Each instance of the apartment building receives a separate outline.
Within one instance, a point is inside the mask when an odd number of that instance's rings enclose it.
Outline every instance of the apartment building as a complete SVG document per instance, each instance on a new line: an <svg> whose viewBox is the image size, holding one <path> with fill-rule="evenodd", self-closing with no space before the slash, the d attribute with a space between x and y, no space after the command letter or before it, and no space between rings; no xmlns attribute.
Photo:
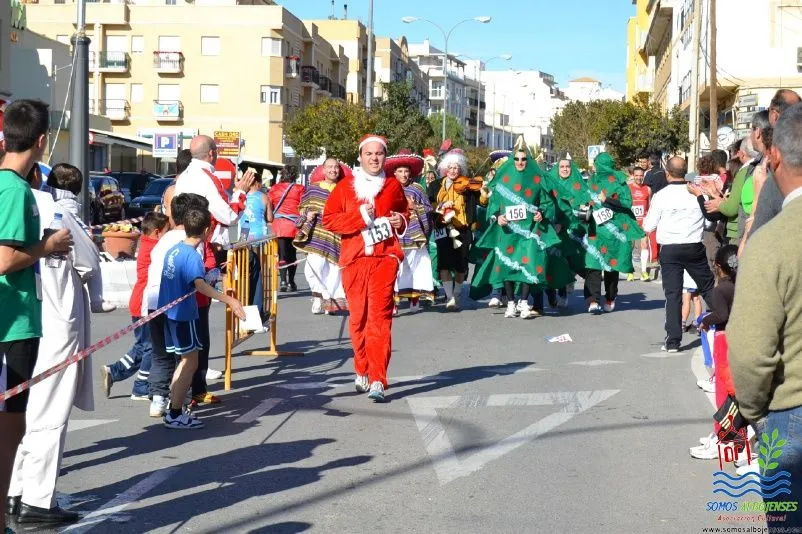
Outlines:
<svg viewBox="0 0 802 534"><path fill-rule="evenodd" d="M368 35L366 27L359 20L347 19L321 19L306 21L316 26L319 34L333 46L342 48L347 59L347 66L344 70L345 81L343 83L348 102L364 104L368 85L367 75ZM374 79L370 83L375 83L376 76L374 72Z"/></svg>
<svg viewBox="0 0 802 534"><path fill-rule="evenodd" d="M649 29L650 19L648 9L650 0L632 0L636 12L635 16L629 18L627 25L627 54L626 77L626 100L631 102L637 99L644 99L648 101L651 95L654 85L655 57L647 54L645 50L645 42Z"/></svg>
<svg viewBox="0 0 802 534"><path fill-rule="evenodd" d="M242 0L208 0L194 4L184 0L139 0L135 3L86 3L87 34L90 38L90 110L111 120L114 132L151 140L156 132L179 132L185 144L196 133L211 134L218 130L241 132L241 157L252 164L276 169L293 152L283 142L283 123L296 110L321 98L345 97L344 76L347 60L342 47L325 41L315 24L304 23L287 10L270 1L246 6ZM40 0L37 4L28 4L28 26L35 31L62 42L68 43L74 30L75 4L69 0Z"/></svg>
<svg viewBox="0 0 802 534"><path fill-rule="evenodd" d="M429 84L428 76L410 57L407 39L403 36L397 40L387 37L376 37L376 44L374 66L375 78L374 97L379 99L384 97L383 84L394 82L404 82L410 85L412 98L417 102L421 113L428 114L429 102L428 94Z"/></svg>

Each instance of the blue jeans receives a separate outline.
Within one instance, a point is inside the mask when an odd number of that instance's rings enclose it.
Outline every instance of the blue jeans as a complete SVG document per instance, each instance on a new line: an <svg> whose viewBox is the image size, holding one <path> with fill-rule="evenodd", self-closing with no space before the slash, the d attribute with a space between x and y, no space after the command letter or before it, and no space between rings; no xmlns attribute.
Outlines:
<svg viewBox="0 0 802 534"><path fill-rule="evenodd" d="M150 328L150 324L146 323L134 330L135 342L127 354L109 366L111 376L114 382L124 381L135 374L137 375L133 385L132 391L133 395L147 396L149 391L148 379L149 379L152 357L152 346ZM132 317L132 322L138 321L141 317Z"/></svg>
<svg viewBox="0 0 802 534"><path fill-rule="evenodd" d="M782 411L770 411L767 416L756 426L758 443L764 444L762 438L765 433L771 442L772 434L776 428L778 434L777 438L785 440L780 456L772 461L777 462L778 466L774 469L767 470L765 475L770 477L779 472L786 471L790 473L790 494L782 494L772 498L763 499L767 501L802 501L802 405L798 407ZM781 516L785 515L785 521L768 522L769 532L775 532L792 527L798 527L802 533L802 508L794 512L767 512L767 515Z"/></svg>

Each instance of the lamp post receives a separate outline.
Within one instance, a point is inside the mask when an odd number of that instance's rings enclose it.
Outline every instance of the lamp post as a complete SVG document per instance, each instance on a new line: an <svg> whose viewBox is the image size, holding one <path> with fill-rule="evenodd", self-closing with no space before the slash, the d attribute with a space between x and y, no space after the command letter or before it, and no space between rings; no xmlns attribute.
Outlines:
<svg viewBox="0 0 802 534"><path fill-rule="evenodd" d="M463 20L455 24L446 32L441 26L430 20L424 18L407 16L402 18L402 22L407 23L412 23L418 21L423 21L431 24L441 31L444 39L443 69L444 81L442 129L442 140L444 141L446 137L446 119L448 99L448 94L447 81L448 75L447 71L448 59L448 44L449 38L454 29L466 22L475 21L484 24L489 23L493 18L489 16L479 16Z"/></svg>
<svg viewBox="0 0 802 534"><path fill-rule="evenodd" d="M462 57L473 60L478 61L478 80L479 84L477 102L477 113L476 136L475 146L479 148L479 133L480 129L479 122L479 116L481 112L482 78L481 80L482 65L497 59L501 59L508 61L512 59L512 54L503 54L484 60L480 58L475 58L462 54L457 54L456 57ZM495 88L494 90L494 96L495 94Z"/></svg>
<svg viewBox="0 0 802 534"><path fill-rule="evenodd" d="M80 195L82 207L81 217L86 224L90 224L89 171L89 147L88 140L89 136L88 83L88 52L90 41L85 32L85 13L86 7L85 0L77 0L77 18L76 31L72 38L74 59L75 66L72 71L72 99L69 129L70 133L69 144L69 161L80 170L84 178L84 183Z"/></svg>

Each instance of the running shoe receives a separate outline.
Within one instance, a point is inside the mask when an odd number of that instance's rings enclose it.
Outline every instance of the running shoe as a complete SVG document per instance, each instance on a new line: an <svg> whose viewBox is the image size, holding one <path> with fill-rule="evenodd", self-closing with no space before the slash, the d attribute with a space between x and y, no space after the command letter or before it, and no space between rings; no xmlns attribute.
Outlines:
<svg viewBox="0 0 802 534"><path fill-rule="evenodd" d="M650 281L651 278L648 272L642 272L641 275L641 281L647 282Z"/></svg>
<svg viewBox="0 0 802 534"><path fill-rule="evenodd" d="M190 430L203 428L204 423L195 417L182 412L178 417L172 417L169 413L165 415L163 421L165 427L173 429L184 430Z"/></svg>
<svg viewBox="0 0 802 534"><path fill-rule="evenodd" d="M496 297L492 297L494 298L491 298L488 304L489 309L490 308L500 308L502 307L502 303L500 299Z"/></svg>
<svg viewBox="0 0 802 534"><path fill-rule="evenodd" d="M601 307L598 303L594 302L591 302L588 308L588 312L594 314L598 314L602 312L602 308Z"/></svg>
<svg viewBox="0 0 802 534"><path fill-rule="evenodd" d="M531 317L537 316L537 312L534 310L530 309L528 305L526 305L521 308L519 308L520 310L519 314L521 319L527 319Z"/></svg>
<svg viewBox="0 0 802 534"><path fill-rule="evenodd" d="M692 458L707 460L718 459L718 446L712 439L705 444L693 447L692 446L689 451Z"/></svg>
<svg viewBox="0 0 802 534"><path fill-rule="evenodd" d="M712 376L708 379L701 379L697 381L697 386L707 393L715 393L715 384L714 377Z"/></svg>
<svg viewBox="0 0 802 534"><path fill-rule="evenodd" d="M371 384L370 391L368 397L375 402L380 403L385 401L385 393L383 383L376 381Z"/></svg>
<svg viewBox="0 0 802 534"><path fill-rule="evenodd" d="M165 397L158 395L154 395L151 401L149 412L150 417L161 417L165 414L167 407L167 400Z"/></svg>
<svg viewBox="0 0 802 534"><path fill-rule="evenodd" d="M664 345L662 346L661 347L661 351L664 352L671 353L675 353L679 352L679 347L673 346L667 347L669 346Z"/></svg>
<svg viewBox="0 0 802 534"><path fill-rule="evenodd" d="M109 398L111 390L113 383L113 379L111 375L110 368L104 365L101 367L102 383L103 390L107 398Z"/></svg>
<svg viewBox="0 0 802 534"><path fill-rule="evenodd" d="M206 375L206 380L216 380L221 379L224 375L225 374L221 371L209 368L208 368L205 377Z"/></svg>
<svg viewBox="0 0 802 534"><path fill-rule="evenodd" d="M412 313L416 313L420 311L420 304L419 302L415 303L410 302L409 308L409 312Z"/></svg>
<svg viewBox="0 0 802 534"><path fill-rule="evenodd" d="M629 282L631 282L635 280L634 274L633 273L629 273L626 280Z"/></svg>
<svg viewBox="0 0 802 534"><path fill-rule="evenodd" d="M717 437L715 433L712 433L708 435L703 437L699 437L699 442L701 445L705 445L710 441L717 443Z"/></svg>
<svg viewBox="0 0 802 534"><path fill-rule="evenodd" d="M458 306L455 297L451 297L446 304L446 310L449 311L456 311L458 310Z"/></svg>
<svg viewBox="0 0 802 534"><path fill-rule="evenodd" d="M514 302L510 301L507 305L507 308L504 315L505 318L514 318L517 316L518 312L516 305Z"/></svg>
<svg viewBox="0 0 802 534"><path fill-rule="evenodd" d="M760 470L759 466L757 462L751 462L750 464L739 467L736 468L736 475L741 476L751 474L760 475Z"/></svg>
<svg viewBox="0 0 802 534"><path fill-rule="evenodd" d="M209 392L192 396L192 401L197 404L217 404L221 403L221 399Z"/></svg>
<svg viewBox="0 0 802 534"><path fill-rule="evenodd" d="M312 305L311 312L312 314L317 315L323 314L323 305L321 297L314 297L312 301Z"/></svg>
<svg viewBox="0 0 802 534"><path fill-rule="evenodd" d="M613 300L607 300L604 305L603 307L603 311L607 313L613 312L615 309L615 301Z"/></svg>
<svg viewBox="0 0 802 534"><path fill-rule="evenodd" d="M133 392L130 396L131 400L138 401L150 401L149 395L147 394L141 395L134 393Z"/></svg>
<svg viewBox="0 0 802 534"><path fill-rule="evenodd" d="M356 375L355 382L355 390L360 393L364 393L368 391L370 386L369 382L368 375Z"/></svg>

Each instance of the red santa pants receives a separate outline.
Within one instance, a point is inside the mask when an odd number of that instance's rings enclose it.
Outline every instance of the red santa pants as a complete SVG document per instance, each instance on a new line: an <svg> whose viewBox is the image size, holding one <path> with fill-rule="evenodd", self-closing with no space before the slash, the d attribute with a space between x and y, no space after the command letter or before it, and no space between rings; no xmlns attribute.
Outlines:
<svg viewBox="0 0 802 534"><path fill-rule="evenodd" d="M355 372L359 375L368 375L369 382L379 381L387 388L387 371L391 355L391 333L394 289L398 268L398 260L394 257L361 257L342 270L342 280L350 313L349 327L354 353L354 362Z"/></svg>

